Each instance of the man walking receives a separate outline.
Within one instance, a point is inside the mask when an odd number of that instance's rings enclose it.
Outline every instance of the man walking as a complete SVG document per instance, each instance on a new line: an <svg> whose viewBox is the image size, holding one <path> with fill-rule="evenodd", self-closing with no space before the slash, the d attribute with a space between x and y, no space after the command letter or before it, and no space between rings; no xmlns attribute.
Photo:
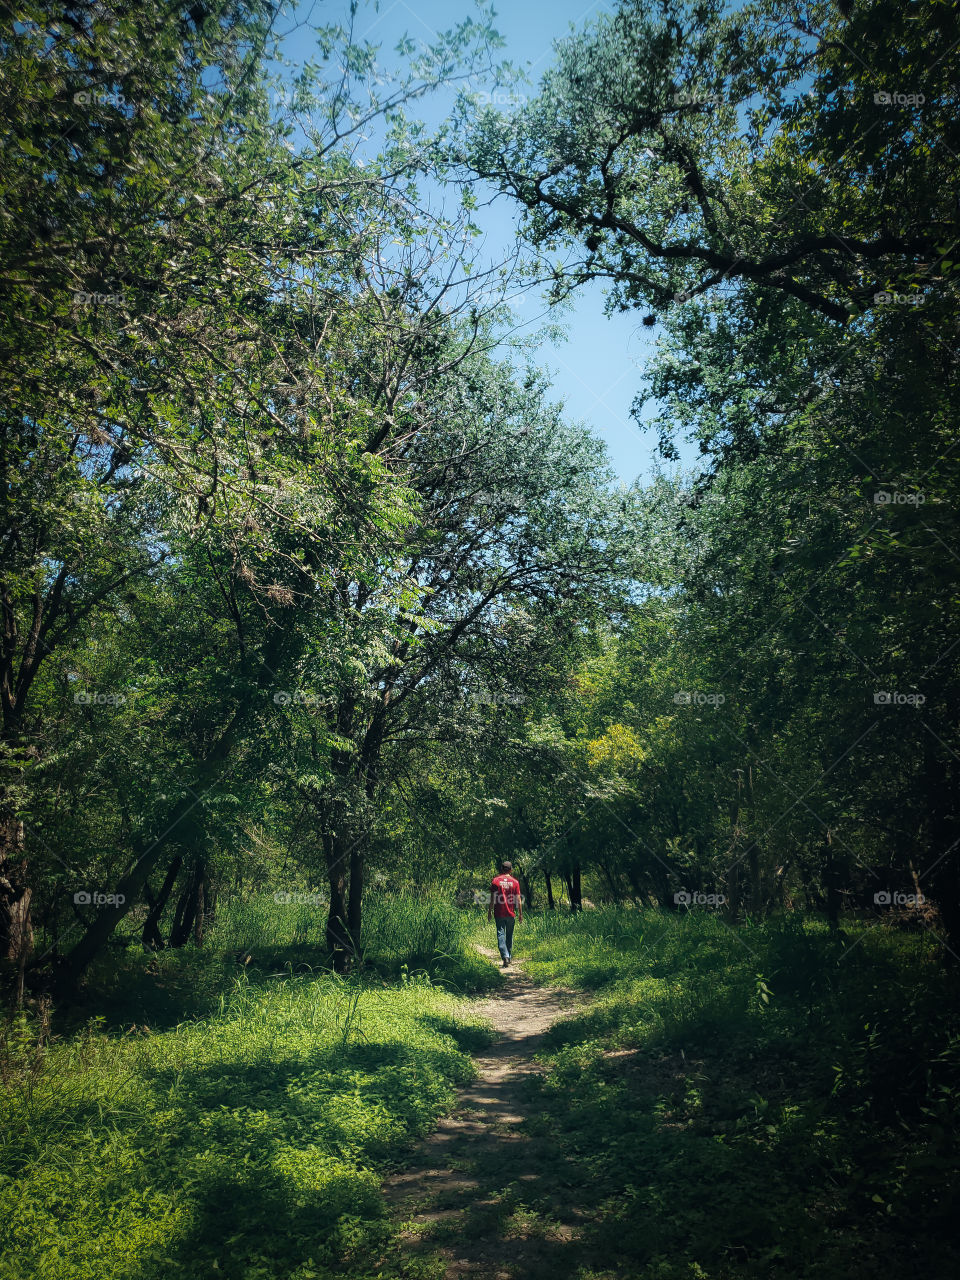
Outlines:
<svg viewBox="0 0 960 1280"><path fill-rule="evenodd" d="M506 861L501 864L501 874L492 879L488 911L488 923L492 914L496 923L498 948L502 959L502 967L508 967L511 957L514 926L517 920L522 921L522 906L519 882L512 876L512 862Z"/></svg>

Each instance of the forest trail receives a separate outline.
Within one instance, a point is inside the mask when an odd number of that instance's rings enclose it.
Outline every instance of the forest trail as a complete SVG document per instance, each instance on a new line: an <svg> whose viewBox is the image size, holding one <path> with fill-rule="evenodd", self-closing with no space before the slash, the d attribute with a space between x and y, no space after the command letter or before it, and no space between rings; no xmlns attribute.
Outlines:
<svg viewBox="0 0 960 1280"><path fill-rule="evenodd" d="M544 1068L534 1060L549 1026L585 1005L574 992L536 987L523 973L520 958L505 973L505 987L495 995L475 1002L474 1009L493 1024L499 1039L476 1059L480 1079L462 1091L456 1108L423 1143L404 1170L386 1180L382 1191L401 1229L394 1243L400 1262L431 1258L438 1267L445 1261L444 1280L469 1276L481 1280L549 1280L574 1273L581 1256L577 1238L584 1218L577 1205L582 1197L577 1171L570 1167L549 1137L525 1131L524 1082ZM497 952L481 946L478 950L499 964Z"/></svg>

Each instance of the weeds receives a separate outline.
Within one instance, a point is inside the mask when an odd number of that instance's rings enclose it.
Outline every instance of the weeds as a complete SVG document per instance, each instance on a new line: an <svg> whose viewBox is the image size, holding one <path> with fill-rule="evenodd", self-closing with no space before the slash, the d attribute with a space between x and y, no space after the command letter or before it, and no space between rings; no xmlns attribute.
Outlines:
<svg viewBox="0 0 960 1280"><path fill-rule="evenodd" d="M910 937L850 924L845 947L816 919L757 920L733 930L715 916L604 908L574 917L530 917L527 930L528 970L535 978L589 988L596 996L589 1010L551 1032L550 1074L530 1083L526 1106L531 1122L581 1167L588 1241L611 1274L672 1280L745 1278L830 1280L839 1275L865 1280L882 1272L945 1279L960 1272L960 1254L950 1242L960 1177L950 1138L960 1091L958 976L932 968Z"/></svg>
<svg viewBox="0 0 960 1280"><path fill-rule="evenodd" d="M88 992L88 1005L101 1010L70 1033L50 1034L49 1013L12 1018L0 1031L0 1132L0 1213L4 1222L0 1267L4 1280L177 1280L209 1275L266 1280L327 1278L377 1252L389 1230L378 1189L380 1174L452 1104L456 1089L474 1077L473 1065L460 1043L485 1044L490 1037L459 1001L407 963L406 981L392 985L371 964L347 980L323 970L320 953L312 972L296 972L296 961L276 977L261 968L280 948L263 945L272 904L257 917L248 911L222 922L219 944L249 935L254 918L265 926L254 938L254 962L239 971L215 948L130 958L112 1006L109 990ZM458 956L442 912L432 910L419 925L420 960L431 965L438 936L445 938L445 963L459 978L470 972L472 958ZM404 904L394 938L381 911L374 945L389 951L388 970L417 919ZM154 994L184 991L194 982L209 1012L173 1022L171 1002ZM148 1020L151 1007L159 1007L158 1025L125 1026L115 1015L135 1005Z"/></svg>

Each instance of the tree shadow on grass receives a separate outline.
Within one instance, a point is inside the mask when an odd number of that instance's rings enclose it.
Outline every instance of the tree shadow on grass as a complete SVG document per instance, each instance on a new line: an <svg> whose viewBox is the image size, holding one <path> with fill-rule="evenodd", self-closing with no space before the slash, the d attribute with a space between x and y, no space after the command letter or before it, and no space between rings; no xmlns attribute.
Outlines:
<svg viewBox="0 0 960 1280"><path fill-rule="evenodd" d="M113 1105L80 1097L68 1110L50 1107L51 1142L88 1127L112 1135L102 1167L91 1173L98 1202L111 1205L111 1218L129 1232L142 1215L147 1239L158 1224L155 1212L176 1212L176 1228L160 1250L146 1248L130 1276L146 1280L216 1276L286 1280L293 1274L329 1274L347 1259L380 1247L389 1235L378 1181L370 1166L385 1166L427 1131L450 1102L453 1086L467 1081L473 1072L451 1039L441 1040L415 1034L410 1044L390 1038L330 1044L296 1055L272 1056L266 1049L247 1062L149 1060L139 1067L135 1100L118 1093ZM68 1177L63 1188L70 1198L87 1194ZM87 1273L88 1258L76 1257L76 1274ZM32 1124L33 1145L44 1137Z"/></svg>
<svg viewBox="0 0 960 1280"><path fill-rule="evenodd" d="M283 946L256 946L236 953L193 946L151 954L134 947L121 956L106 955L71 1001L54 1008L51 1030L58 1035L70 1035L92 1020L101 1019L106 1035L124 1035L133 1027L149 1027L154 1033L169 1030L186 1021L203 1019L216 1013L222 997L229 997L238 978L255 987L266 987L287 977L323 976L334 972L330 954L322 944L294 943ZM420 967L435 983L456 993L491 992L503 983L500 973L471 954L400 958L390 963L372 962L357 968L355 978L372 983L397 981L404 963L411 972Z"/></svg>
<svg viewBox="0 0 960 1280"><path fill-rule="evenodd" d="M265 986L287 976L331 973L329 954L321 947L298 944L280 948L258 948L241 954L191 947L152 954L135 949L121 958L107 957L90 975L73 1000L54 1009L51 1029L58 1035L70 1035L92 1019L102 1019L106 1034L123 1035L133 1026L146 1026L156 1033L172 1029L183 1022L209 1017L218 1010L221 997L228 997L239 977L256 986Z"/></svg>
<svg viewBox="0 0 960 1280"><path fill-rule="evenodd" d="M486 1026L462 1022L452 1015L438 1014L428 1014L420 1017L420 1023L432 1030L450 1037L461 1051L471 1055L477 1053L490 1046L496 1038L494 1032Z"/></svg>
<svg viewBox="0 0 960 1280"><path fill-rule="evenodd" d="M751 1061L726 1057L722 1043L692 1055L664 1047L600 1052L587 1062L567 1063L558 1078L531 1077L523 1086L530 1130L557 1143L564 1159L577 1169L587 1221L582 1232L582 1246L610 1275L638 1280L642 1277L734 1276L752 1280L836 1280L871 1280L885 1274L943 1279L960 1273L960 1252L951 1243L946 1218L939 1237L920 1238L913 1213L891 1214L877 1199L877 1161L827 1121L826 1098L810 1100L807 1079L798 1088L783 1055L757 1053ZM897 1159L884 1157L891 1170Z"/></svg>

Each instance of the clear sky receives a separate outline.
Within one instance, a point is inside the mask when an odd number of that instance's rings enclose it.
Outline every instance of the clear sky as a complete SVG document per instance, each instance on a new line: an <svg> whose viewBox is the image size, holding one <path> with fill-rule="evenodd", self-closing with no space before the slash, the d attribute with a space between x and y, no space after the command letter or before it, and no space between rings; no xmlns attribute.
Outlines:
<svg viewBox="0 0 960 1280"><path fill-rule="evenodd" d="M642 327L640 311L604 317L602 288L597 285L582 290L561 318L569 334L566 342L544 344L534 355L537 364L549 371L557 399L564 402L568 418L585 422L606 442L614 469L625 482L652 474L654 433L642 431L630 415L630 405L640 386L642 366L656 339L656 330ZM534 92L537 81L552 61L552 42L613 5L604 0L510 0L497 8L496 27L507 43L495 56L524 69L533 83L526 92ZM383 0L378 4L361 2L354 27L358 40L382 43L381 58L388 65L395 63L394 49L402 34L426 45L476 10L471 0ZM501 197L481 207L475 219L484 232L488 255L493 260L505 254L514 238L518 209L513 202ZM349 0L303 0L296 8L297 17L317 25L349 20ZM283 44L283 54L295 64L308 59L314 51L309 31L290 22L294 7L289 6L277 30L291 29ZM545 314L535 291L516 299L514 307L519 323L534 322ZM431 113L425 108L417 112L429 122ZM693 460L684 448L681 458L688 464Z"/></svg>

